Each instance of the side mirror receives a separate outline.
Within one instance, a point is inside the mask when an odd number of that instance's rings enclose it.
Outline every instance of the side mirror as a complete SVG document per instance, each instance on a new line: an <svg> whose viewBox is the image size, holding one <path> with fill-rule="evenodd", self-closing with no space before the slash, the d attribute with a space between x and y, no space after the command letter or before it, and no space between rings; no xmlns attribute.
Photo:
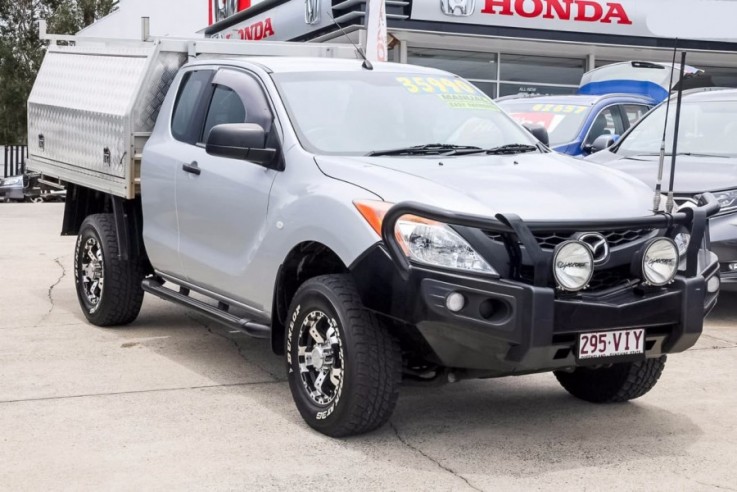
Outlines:
<svg viewBox="0 0 737 492"><path fill-rule="evenodd" d="M549 146L549 135L545 127L540 125L523 125L527 130L541 142L546 146Z"/></svg>
<svg viewBox="0 0 737 492"><path fill-rule="evenodd" d="M214 126L209 133L206 145L206 152L211 155L216 156L250 161L261 165L268 166L274 162L277 155L277 150L272 148L266 148L266 134L264 128L257 124L241 123L235 124L223 124Z"/></svg>
<svg viewBox="0 0 737 492"><path fill-rule="evenodd" d="M596 153L601 151L605 149L614 144L618 140L619 136L617 135L604 134L597 137L592 144L585 145L583 149L585 153L590 154Z"/></svg>

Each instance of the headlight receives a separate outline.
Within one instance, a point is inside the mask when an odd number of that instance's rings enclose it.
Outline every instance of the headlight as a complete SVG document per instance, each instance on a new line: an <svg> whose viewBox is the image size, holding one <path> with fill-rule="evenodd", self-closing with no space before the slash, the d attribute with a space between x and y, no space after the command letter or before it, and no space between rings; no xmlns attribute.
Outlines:
<svg viewBox="0 0 737 492"><path fill-rule="evenodd" d="M554 259L553 270L556 281L560 289L568 291L578 291L584 289L589 283L593 275L594 265L593 255L590 247L585 243L578 241L567 241L557 246L554 253Z"/></svg>
<svg viewBox="0 0 737 492"><path fill-rule="evenodd" d="M687 251L690 241L691 237L690 233L686 232L681 232L675 236L674 241L677 247L678 251L680 257L684 257L686 255Z"/></svg>
<svg viewBox="0 0 737 492"><path fill-rule="evenodd" d="M12 186L21 184L22 186L23 181L23 177L21 176L15 176L13 177L5 178L5 179L1 181L4 186Z"/></svg>
<svg viewBox="0 0 737 492"><path fill-rule="evenodd" d="M462 237L445 224L412 216L404 216L397 221L395 229L396 236L402 248L409 258L421 263L436 266L485 273L497 273Z"/></svg>
<svg viewBox="0 0 737 492"><path fill-rule="evenodd" d="M719 213L729 212L737 210L737 190L729 190L725 191L719 192L714 192L713 194L719 203L721 208Z"/></svg>
<svg viewBox="0 0 737 492"><path fill-rule="evenodd" d="M642 263L642 270L644 279L646 284L656 286L662 286L672 282L676 274L679 263L679 252L678 247L674 241L668 238L659 238L651 241L646 247L643 254Z"/></svg>

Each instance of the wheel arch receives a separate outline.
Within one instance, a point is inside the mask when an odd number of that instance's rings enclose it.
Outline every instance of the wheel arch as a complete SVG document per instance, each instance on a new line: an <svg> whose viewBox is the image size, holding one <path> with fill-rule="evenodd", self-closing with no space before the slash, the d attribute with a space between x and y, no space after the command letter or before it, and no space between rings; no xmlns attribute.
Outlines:
<svg viewBox="0 0 737 492"><path fill-rule="evenodd" d="M78 236L82 224L88 216L101 213L112 214L115 222L115 228L119 259L126 261L130 259L143 258L148 271L152 271L145 250L142 238L143 217L140 196L133 199L126 199L68 182L61 236Z"/></svg>
<svg viewBox="0 0 737 492"><path fill-rule="evenodd" d="M276 354L283 355L284 351L286 318L290 303L299 287L307 280L322 275L344 273L348 273L348 268L334 250L319 241L305 241L295 246L287 255L278 271L274 289L272 312L272 330L271 339L272 349Z"/></svg>

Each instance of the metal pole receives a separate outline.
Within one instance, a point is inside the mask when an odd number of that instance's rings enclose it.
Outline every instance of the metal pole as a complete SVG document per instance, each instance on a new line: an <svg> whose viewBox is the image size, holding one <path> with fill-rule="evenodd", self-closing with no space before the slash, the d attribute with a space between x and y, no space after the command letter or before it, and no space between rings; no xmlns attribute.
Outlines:
<svg viewBox="0 0 737 492"><path fill-rule="evenodd" d="M142 17L141 20L141 27L142 25L141 36L143 42L148 41L150 37L150 18L148 17Z"/></svg>
<svg viewBox="0 0 737 492"><path fill-rule="evenodd" d="M682 102L684 73L685 72L686 52L682 52L681 61L679 83L679 88L677 97L675 123L673 147L672 154L671 167L668 196L666 204L666 212L670 214L673 210L674 206L674 185L679 131Z"/></svg>

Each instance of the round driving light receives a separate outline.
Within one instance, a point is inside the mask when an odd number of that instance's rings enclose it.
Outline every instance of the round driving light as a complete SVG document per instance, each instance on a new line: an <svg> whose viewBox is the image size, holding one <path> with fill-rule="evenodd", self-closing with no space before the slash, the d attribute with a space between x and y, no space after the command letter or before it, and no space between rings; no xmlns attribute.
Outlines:
<svg viewBox="0 0 737 492"><path fill-rule="evenodd" d="M720 281L719 277L713 276L707 283L707 289L709 293L716 293L719 289L720 285Z"/></svg>
<svg viewBox="0 0 737 492"><path fill-rule="evenodd" d="M677 272L679 261L679 251L675 242L668 238L658 238L650 242L646 247L643 256L642 262L643 276L646 284L654 286L662 286L672 282Z"/></svg>
<svg viewBox="0 0 737 492"><path fill-rule="evenodd" d="M553 271L555 279L559 288L566 291L578 291L587 287L592 277L594 268L594 261L591 249L587 244L579 241L567 241L557 246L554 255Z"/></svg>
<svg viewBox="0 0 737 492"><path fill-rule="evenodd" d="M458 312L462 310L465 306L465 299L463 295L457 292L453 292L447 296L446 301L446 306L450 311L454 312Z"/></svg>

